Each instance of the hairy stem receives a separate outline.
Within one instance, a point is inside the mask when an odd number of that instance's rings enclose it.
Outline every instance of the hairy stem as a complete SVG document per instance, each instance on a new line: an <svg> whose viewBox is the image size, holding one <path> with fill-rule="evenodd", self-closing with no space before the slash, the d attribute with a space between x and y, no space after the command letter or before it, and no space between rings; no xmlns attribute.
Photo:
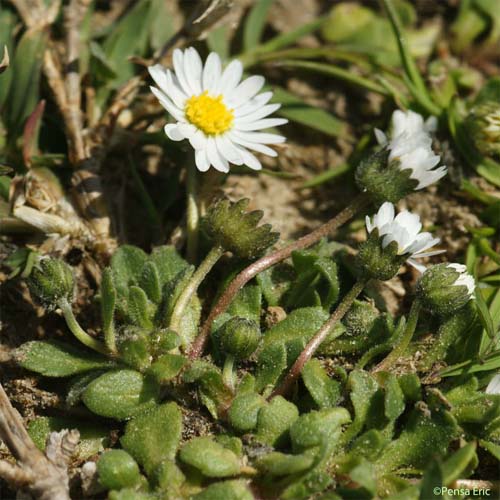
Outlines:
<svg viewBox="0 0 500 500"><path fill-rule="evenodd" d="M286 394L299 376L304 366L312 357L318 348L325 339L337 322L341 320L350 308L354 301L369 281L365 279L361 279L356 282L348 293L344 297L330 317L315 334L309 341L297 359L288 372L280 386L273 391L269 398L270 400L276 396Z"/></svg>
<svg viewBox="0 0 500 500"><path fill-rule="evenodd" d="M402 336L399 342L388 356L377 365L372 371L375 372L387 370L392 365L403 355L407 348L415 331L421 307L419 300L415 300L412 305L409 314L408 321Z"/></svg>
<svg viewBox="0 0 500 500"><path fill-rule="evenodd" d="M196 172L196 167L193 165L189 165L187 169L186 187L187 195L187 260L191 263L195 263L196 261L198 243L199 229L199 208L197 199Z"/></svg>
<svg viewBox="0 0 500 500"><path fill-rule="evenodd" d="M189 355L191 359L195 359L201 356L208 339L212 323L219 315L225 312L240 289L249 281L261 272L286 259L295 251L310 247L352 218L356 213L369 204L370 200L367 194L361 194L348 206L327 222L312 232L283 248L262 257L262 258L251 264L237 275L224 291L212 309L192 347Z"/></svg>
<svg viewBox="0 0 500 500"><path fill-rule="evenodd" d="M230 389L234 391L235 384L234 379L234 366L235 358L231 355L227 355L224 362L222 374L222 378L224 382Z"/></svg>
<svg viewBox="0 0 500 500"><path fill-rule="evenodd" d="M217 246L212 248L190 279L177 300L172 313L169 327L178 333L181 321L185 310L194 294L195 294L199 286L209 272L223 254L225 250Z"/></svg>
<svg viewBox="0 0 500 500"><path fill-rule="evenodd" d="M62 311L68 327L78 340L85 345L90 348L100 353L105 354L109 354L107 347L102 343L95 339L82 329L75 317L72 310L71 306L68 301L64 300L58 304Z"/></svg>

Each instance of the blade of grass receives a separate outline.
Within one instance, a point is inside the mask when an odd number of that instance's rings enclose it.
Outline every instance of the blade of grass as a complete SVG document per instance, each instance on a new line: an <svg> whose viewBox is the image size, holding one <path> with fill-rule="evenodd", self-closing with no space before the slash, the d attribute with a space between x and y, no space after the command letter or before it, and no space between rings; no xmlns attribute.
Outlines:
<svg viewBox="0 0 500 500"><path fill-rule="evenodd" d="M274 0L257 0L251 9L244 26L243 37L243 49L245 53L253 49L260 42L265 25L268 12Z"/></svg>

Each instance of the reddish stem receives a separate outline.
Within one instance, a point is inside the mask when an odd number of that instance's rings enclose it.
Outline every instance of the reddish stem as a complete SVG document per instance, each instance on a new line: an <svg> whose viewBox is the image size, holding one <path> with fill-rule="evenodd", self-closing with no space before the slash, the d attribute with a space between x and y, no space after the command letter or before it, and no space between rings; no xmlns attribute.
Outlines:
<svg viewBox="0 0 500 500"><path fill-rule="evenodd" d="M340 321L347 312L356 298L361 292L365 286L368 280L358 280L341 301L336 309L327 321L322 326L310 340L290 369L280 386L273 391L269 398L271 399L279 395L284 395L289 391L293 384L299 376L304 366L312 357L318 348L325 339L337 322Z"/></svg>
<svg viewBox="0 0 500 500"><path fill-rule="evenodd" d="M361 194L353 200L354 201L334 217L317 229L285 247L262 257L262 258L251 264L237 275L222 294L208 316L204 323L198 336L195 340L189 353L190 359L196 359L202 355L210 334L211 326L216 317L225 312L240 289L249 281L261 272L286 259L295 251L310 247L321 239L326 236L349 220L359 211L369 203L369 197L365 194Z"/></svg>

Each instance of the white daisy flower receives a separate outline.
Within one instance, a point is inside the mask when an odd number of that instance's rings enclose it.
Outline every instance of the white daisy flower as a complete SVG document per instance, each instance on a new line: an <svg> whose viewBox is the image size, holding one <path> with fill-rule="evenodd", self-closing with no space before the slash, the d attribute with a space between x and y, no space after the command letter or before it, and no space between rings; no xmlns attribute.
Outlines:
<svg viewBox="0 0 500 500"><path fill-rule="evenodd" d="M245 165L255 170L263 168L260 162L250 150L273 156L278 154L267 145L285 142L285 137L260 130L285 124L288 120L281 118L267 118L279 108L281 104L268 104L273 92L259 93L265 82L263 76L252 76L240 82L243 74L243 67L240 61L234 60L223 70L220 57L215 53L210 53L204 65L197 51L193 47L183 50L175 49L173 55L174 72L159 65L149 67L149 72L158 87L150 87L162 105L177 122L165 125L165 133L173 142L188 139L195 151L195 161L198 169L204 173L212 166L220 172L228 172L230 163L237 165Z"/></svg>
<svg viewBox="0 0 500 500"><path fill-rule="evenodd" d="M435 169L440 160L440 156L434 154L431 147L432 141L430 133L436 131L437 121L435 117L431 117L424 121L421 115L410 110L406 112L397 109L392 116L392 130L389 138L380 129L375 129L375 135L379 144L386 147L389 151L389 161L398 160L400 170L411 170L410 178L419 181L415 190L420 190L434 183L447 174L447 166L441 166Z"/></svg>
<svg viewBox="0 0 500 500"><path fill-rule="evenodd" d="M496 394L500 395L500 373L494 376L491 380L486 388L486 394Z"/></svg>
<svg viewBox="0 0 500 500"><path fill-rule="evenodd" d="M408 254L407 262L412 265L421 272L425 271L425 266L417 263L415 259L436 255L445 252L442 250L426 251L440 242L440 238L434 238L430 232L420 232L422 225L420 221L420 217L405 210L395 216L395 209L393 204L389 202L385 202L381 206L378 211L373 217L373 222L367 215L365 220L368 233L370 233L376 228L380 237L382 238L382 248L387 247L391 242L395 241L398 246L397 255L403 255Z"/></svg>
<svg viewBox="0 0 500 500"><path fill-rule="evenodd" d="M469 274L465 265L460 264L456 263L451 263L446 266L453 269L460 274L459 276L453 284L455 286L464 286L467 288L470 299L474 296L475 286L475 281L472 275Z"/></svg>

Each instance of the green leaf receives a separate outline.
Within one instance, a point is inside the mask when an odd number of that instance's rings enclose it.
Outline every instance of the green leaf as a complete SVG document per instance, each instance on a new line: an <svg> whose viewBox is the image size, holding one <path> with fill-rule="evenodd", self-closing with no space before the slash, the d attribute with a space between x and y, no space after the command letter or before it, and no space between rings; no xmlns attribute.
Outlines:
<svg viewBox="0 0 500 500"><path fill-rule="evenodd" d="M138 285L142 270L148 258L147 254L139 248L129 245L121 245L111 258L111 268L113 272L114 282L118 293L124 297L128 297L128 288L132 285Z"/></svg>
<svg viewBox="0 0 500 500"><path fill-rule="evenodd" d="M99 477L99 481L106 489L113 490L118 490L124 488L133 487L139 483L141 478L139 468L136 462L128 453L123 450L110 450L101 455L97 464L97 470Z"/></svg>
<svg viewBox="0 0 500 500"><path fill-rule="evenodd" d="M311 106L292 94L279 87L274 87L274 92L272 102L281 103L282 106L277 113L293 122L295 122L334 137L338 136L343 137L347 136L347 129L344 123L323 109Z"/></svg>
<svg viewBox="0 0 500 500"><path fill-rule="evenodd" d="M404 394L399 384L396 376L392 374L387 374L384 383L384 406L385 416L390 420L396 420L403 412L405 408L405 399Z"/></svg>
<svg viewBox="0 0 500 500"><path fill-rule="evenodd" d="M162 296L161 284L158 270L156 266L153 262L149 261L144 265L140 279L139 285L145 292L149 300L156 304L160 303Z"/></svg>
<svg viewBox="0 0 500 500"><path fill-rule="evenodd" d="M102 375L89 384L83 393L82 399L85 404L90 410L98 415L121 420L132 416L142 409L153 405L158 395L158 386L147 379L141 374L135 370L123 369L108 372Z"/></svg>
<svg viewBox="0 0 500 500"><path fill-rule="evenodd" d="M292 266L286 263L282 263L271 267L256 276L256 280L262 291L263 295L269 306L278 306L280 303L282 298L289 289L295 276L295 273Z"/></svg>
<svg viewBox="0 0 500 500"><path fill-rule="evenodd" d="M162 246L154 249L150 256L150 260L156 267L158 271L162 287L168 282L174 279L182 271L189 267L189 264L181 257L173 246Z"/></svg>
<svg viewBox="0 0 500 500"><path fill-rule="evenodd" d="M172 11L172 5L168 2L161 0L151 0L151 23L149 27L149 39L151 47L153 50L157 51L163 48L170 38L174 36L176 31L180 26L176 26L174 15Z"/></svg>
<svg viewBox="0 0 500 500"><path fill-rule="evenodd" d="M232 480L230 481L225 481L214 483L199 493L193 496L193 500L253 500L254 497L247 487L245 481L239 480Z"/></svg>
<svg viewBox="0 0 500 500"><path fill-rule="evenodd" d="M251 9L250 12L246 18L243 31L243 49L245 52L249 51L257 46L261 39L265 26L268 12L274 0L257 0Z"/></svg>
<svg viewBox="0 0 500 500"><path fill-rule="evenodd" d="M210 51L215 52L221 57L222 61L226 61L230 56L230 28L227 24L223 24L223 25L210 29L206 39L208 47Z"/></svg>
<svg viewBox="0 0 500 500"><path fill-rule="evenodd" d="M101 314L103 331L106 339L108 348L112 348L114 346L109 345L108 339L114 334L114 315L117 293L114 284L112 271L109 267L103 270L100 290ZM113 342L114 344L114 337Z"/></svg>
<svg viewBox="0 0 500 500"><path fill-rule="evenodd" d="M16 83L10 87L9 94L5 102L4 119L10 142L14 140L22 133L25 120L34 109L39 100L39 89L43 56L48 37L46 29L33 28L26 31L21 38L16 47L10 70L12 74L12 82Z"/></svg>
<svg viewBox="0 0 500 500"><path fill-rule="evenodd" d="M152 364L147 373L155 379L158 384L164 384L177 376L185 365L187 361L185 357L180 355L167 353L161 356Z"/></svg>
<svg viewBox="0 0 500 500"><path fill-rule="evenodd" d="M456 480L467 476L464 474L466 470L471 462L477 461L476 450L476 443L467 443L467 444L454 453L441 465L442 475L442 484L446 485L450 485Z"/></svg>
<svg viewBox="0 0 500 500"><path fill-rule="evenodd" d="M427 468L423 476L420 486L420 493L419 500L427 500L435 497L435 488L447 483L443 483L442 471L440 465L436 460L432 460L430 465Z"/></svg>
<svg viewBox="0 0 500 500"><path fill-rule="evenodd" d="M128 307L128 315L133 324L145 329L150 329L153 327L152 318L153 314L152 305L149 301L143 289L136 286L131 286L129 290Z"/></svg>
<svg viewBox="0 0 500 500"><path fill-rule="evenodd" d="M417 468L424 467L433 456L446 456L449 442L458 435L458 427L456 422L450 414L444 411L434 412L430 418L414 410L407 424L397 439L389 443L376 463L377 469L386 473L402 466L409 466Z"/></svg>
<svg viewBox="0 0 500 500"><path fill-rule="evenodd" d="M315 402L320 408L329 408L335 406L341 395L340 384L338 381L334 380L329 377L318 359L312 359L303 367L301 374L304 384Z"/></svg>
<svg viewBox="0 0 500 500"><path fill-rule="evenodd" d="M96 422L92 422L75 419L58 417L38 417L29 423L27 430L34 443L40 450L44 451L49 434L53 432L59 432L65 429L77 429L80 434L80 438L74 458L83 461L100 452L109 444L109 429Z"/></svg>
<svg viewBox="0 0 500 500"><path fill-rule="evenodd" d="M257 425L258 414L260 409L267 403L264 398L258 394L251 392L240 395L237 395L234 399L228 413L229 421L233 428L241 432L248 432L254 429Z"/></svg>
<svg viewBox="0 0 500 500"><path fill-rule="evenodd" d="M19 364L24 368L41 374L50 377L65 377L92 370L103 368L109 368L113 366L112 362L103 356L90 352L80 350L71 345L56 341L31 341L22 345L16 352L16 358Z"/></svg>
<svg viewBox="0 0 500 500"><path fill-rule="evenodd" d="M288 439L288 431L299 415L297 407L292 403L280 396L275 396L268 405L260 409L257 420L257 427L256 436L257 440L275 447L279 447L284 445Z"/></svg>
<svg viewBox="0 0 500 500"><path fill-rule="evenodd" d="M500 461L500 445L489 441L481 440L480 439L479 443L482 448L486 450L494 457L498 460Z"/></svg>
<svg viewBox="0 0 500 500"><path fill-rule="evenodd" d="M314 461L314 457L307 454L297 455L293 455L276 452L272 452L262 457L258 458L255 465L261 473L272 476L285 476L302 472L310 468Z"/></svg>
<svg viewBox="0 0 500 500"><path fill-rule="evenodd" d="M140 414L127 423L124 436L120 440L123 448L133 456L138 463L144 467L148 475L164 460L174 460L182 434L182 415L180 409L175 403L171 402L156 407Z"/></svg>
<svg viewBox="0 0 500 500"><path fill-rule="evenodd" d="M262 293L260 287L255 285L247 285L240 290L229 307L227 311L230 315L241 317L252 320L260 324L260 319L262 303Z"/></svg>
<svg viewBox="0 0 500 500"><path fill-rule="evenodd" d="M258 359L258 363L255 386L257 391L261 391L265 389L272 389L287 366L287 352L284 344L279 342L275 342L264 347L260 353Z"/></svg>
<svg viewBox="0 0 500 500"><path fill-rule="evenodd" d="M241 468L239 459L233 452L214 441L209 437L199 437L193 439L184 445L180 452L179 457L181 461L197 469L204 475L208 477L215 478L233 476L239 474Z"/></svg>

